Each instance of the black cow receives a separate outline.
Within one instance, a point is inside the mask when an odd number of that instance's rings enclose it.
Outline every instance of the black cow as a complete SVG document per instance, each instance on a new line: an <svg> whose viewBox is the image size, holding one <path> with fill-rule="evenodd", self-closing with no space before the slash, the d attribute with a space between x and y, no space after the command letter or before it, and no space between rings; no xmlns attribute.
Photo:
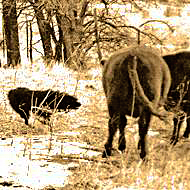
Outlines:
<svg viewBox="0 0 190 190"><path fill-rule="evenodd" d="M163 58L167 64L169 68L171 73L172 81L170 90L168 94L168 102L165 107L166 107L166 109L180 113L181 111L186 113L187 117L187 126L185 131L183 135L183 137L188 138L190 131L190 84L189 86L190 80L190 52L179 52L172 54L163 56ZM180 129L182 123L185 118L184 114L180 117L177 113L175 118L174 116L174 127L173 134L171 138L171 142L174 146L178 141Z"/></svg>
<svg viewBox="0 0 190 190"><path fill-rule="evenodd" d="M108 139L105 145L105 150L103 153L102 157L106 157L111 155L112 145L113 138L116 132L118 126L120 134L118 143L119 145L118 149L122 151L126 148L126 143L124 131L127 121L125 115L136 117L139 117L138 123L139 125L139 134L140 138L138 144L138 149L140 149L140 155L141 159L145 159L146 154L145 141L149 126L152 114L157 116L162 119L168 116L165 112L158 111L158 108L163 105L167 97L171 82L171 78L169 68L157 51L151 48L144 46L136 46L120 50L115 53L107 60L102 60L100 64L104 65L102 83L103 81L103 86L107 100L108 109L110 118L108 124L109 130Z"/></svg>
<svg viewBox="0 0 190 190"><path fill-rule="evenodd" d="M65 93L62 93L58 91L47 90L43 91L33 91L27 88L22 88L20 87L9 91L8 96L8 97L10 104L15 111L20 114L21 117L25 119L25 124L28 125L28 121L30 116L31 105L32 106L36 107L32 109L32 112L36 113L40 116L41 116L45 119L49 119L52 114L51 110L49 109L56 109L59 111L62 109L66 111L66 110L73 109L78 109L78 107L82 104L78 103L76 98Z"/></svg>

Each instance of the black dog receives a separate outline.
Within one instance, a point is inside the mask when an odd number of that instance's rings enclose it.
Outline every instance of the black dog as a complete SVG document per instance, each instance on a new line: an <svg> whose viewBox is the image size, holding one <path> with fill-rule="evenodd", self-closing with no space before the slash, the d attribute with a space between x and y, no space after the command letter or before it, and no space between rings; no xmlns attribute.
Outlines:
<svg viewBox="0 0 190 190"><path fill-rule="evenodd" d="M51 108L52 109L57 109L59 112L62 108L62 110L66 111L70 109L78 109L81 105L78 101L77 103L77 98L74 97L66 93L62 93L58 91L47 90L45 91L34 91L27 88L24 88L20 87L9 91L8 96L8 97L10 104L15 111L20 114L21 117L25 119L25 124L28 125L28 121L30 116L30 110L40 116L41 116L45 119L49 119L52 114ZM32 105L34 108L32 109Z"/></svg>

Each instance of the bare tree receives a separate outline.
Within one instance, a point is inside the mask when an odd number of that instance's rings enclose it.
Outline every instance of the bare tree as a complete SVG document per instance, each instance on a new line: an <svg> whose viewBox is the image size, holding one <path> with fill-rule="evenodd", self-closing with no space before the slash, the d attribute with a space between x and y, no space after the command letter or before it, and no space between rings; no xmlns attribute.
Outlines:
<svg viewBox="0 0 190 190"><path fill-rule="evenodd" d="M48 1L36 0L28 0L34 9L35 15L39 29L43 46L45 56L48 60L54 58L55 60L60 62L64 56L64 62L69 65L80 62L78 58L80 56L77 47L79 45L82 38L81 36L82 32L82 24L83 24L89 1L85 0L82 1L78 0L65 1L52 0ZM55 45L55 53L53 56L52 43L52 39ZM55 27L57 27L59 31L55 31ZM55 22L56 19L56 24Z"/></svg>
<svg viewBox="0 0 190 190"><path fill-rule="evenodd" d="M80 66L88 61L88 59L93 59L89 55L89 50L91 55L99 55L95 56L100 60L103 54L103 57L107 51L114 51L124 46L130 45L134 43L147 43L147 41L156 41L156 43L162 43L155 34L143 29L144 23L138 27L128 24L127 17L121 15L119 9L114 9L112 5L119 2L115 0L76 0L61 0L63 1L55 0L26 0L20 6L20 14L26 8L32 6L34 11L30 11L30 17L33 16L31 22L35 21L36 18L44 51L44 57L48 60L54 59L59 62L63 60L65 64L70 65ZM143 11L143 8L138 6L138 4L134 1L120 0L120 4L131 3L139 11ZM97 7L97 3L101 3L101 6ZM130 11L125 9L127 15ZM31 47L35 48L30 41ZM53 51L53 46L55 46L55 51Z"/></svg>
<svg viewBox="0 0 190 190"><path fill-rule="evenodd" d="M34 8L35 16L36 17L39 30L43 47L44 51L45 58L48 63L53 57L53 52L51 42L51 29L48 21L45 17L43 12L44 8L44 2L39 0L34 0L34 2L31 0L29 0L29 1L33 7Z"/></svg>
<svg viewBox="0 0 190 190"><path fill-rule="evenodd" d="M5 36L7 52L7 66L18 66L16 65L20 64L21 59L20 56L19 43L18 28L17 19L16 4L16 0L4 0L2 1L3 7L3 12L4 28L3 26Z"/></svg>
<svg viewBox="0 0 190 190"><path fill-rule="evenodd" d="M58 47L60 47L62 43L64 50L63 48L64 54L64 60L68 65L75 64L80 65L81 62L79 58L80 58L80 52L79 47L84 36L83 29L83 25L85 17L86 11L87 13L89 1L87 0L83 0L82 2L78 0L64 1L60 2L55 2L56 0L53 2L56 3L55 10L56 18L59 29L59 41L57 41Z"/></svg>

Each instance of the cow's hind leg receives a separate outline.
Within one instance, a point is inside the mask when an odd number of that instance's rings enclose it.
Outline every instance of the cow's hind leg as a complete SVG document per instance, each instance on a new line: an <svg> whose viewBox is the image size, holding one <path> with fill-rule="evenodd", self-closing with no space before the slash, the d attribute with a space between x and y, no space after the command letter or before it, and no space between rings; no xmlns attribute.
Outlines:
<svg viewBox="0 0 190 190"><path fill-rule="evenodd" d="M187 115L187 124L186 129L183 135L183 137L188 138L189 137L190 129L190 115Z"/></svg>
<svg viewBox="0 0 190 190"><path fill-rule="evenodd" d="M146 137L148 130L150 122L151 116L151 115L150 111L146 110L144 110L140 117L138 122L139 126L139 136L138 149L140 149L140 158L144 160L146 155Z"/></svg>
<svg viewBox="0 0 190 190"><path fill-rule="evenodd" d="M126 117L124 116L126 115L121 115L120 118L119 130L120 132L118 146L119 144L118 148L120 151L124 151L126 147L125 132L125 128L127 121Z"/></svg>
<svg viewBox="0 0 190 190"><path fill-rule="evenodd" d="M174 118L173 120L174 124L174 127L172 136L170 140L170 144L176 145L176 143L177 143L179 138L179 134L182 122L184 121L178 118Z"/></svg>
<svg viewBox="0 0 190 190"><path fill-rule="evenodd" d="M110 118L108 124L108 132L109 132L107 141L105 145L105 149L102 156L103 158L109 156L111 156L112 144L114 136L117 130L117 127L120 121L120 114L116 113L111 117Z"/></svg>

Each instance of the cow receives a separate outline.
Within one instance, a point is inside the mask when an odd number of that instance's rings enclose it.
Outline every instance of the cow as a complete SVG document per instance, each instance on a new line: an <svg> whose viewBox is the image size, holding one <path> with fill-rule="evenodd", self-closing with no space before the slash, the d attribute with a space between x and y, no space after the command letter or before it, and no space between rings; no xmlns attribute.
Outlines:
<svg viewBox="0 0 190 190"><path fill-rule="evenodd" d="M190 129L190 84L189 86L190 80L190 52L184 51L183 52L179 52L163 56L163 58L167 64L169 68L171 73L172 81L170 90L168 94L168 101L165 106L166 110L170 111L174 111L178 114L174 114L175 116L173 120L174 126L173 134L171 138L171 144L175 145L178 141L180 129L185 117L184 112L186 114L187 122L187 126L185 131L183 135L183 137L187 138L189 137ZM180 117L180 113L184 113L181 116Z"/></svg>
<svg viewBox="0 0 190 190"><path fill-rule="evenodd" d="M57 109L55 110L60 111L62 110L67 111L70 109L78 109L81 105L78 101L77 103L77 98L74 97L66 93L62 93L58 91L49 90L41 91L37 91L31 90L27 88L22 87L18 87L18 88L10 90L8 94L8 98L11 106L21 117L25 119L25 124L28 125L28 121L30 116L30 113L31 109L33 110L31 111L42 117L46 120L50 120L49 119L52 114L51 108L52 110ZM32 106L35 107L32 109Z"/></svg>
<svg viewBox="0 0 190 190"><path fill-rule="evenodd" d="M167 95L171 84L171 78L169 68L163 59L157 51L150 47L137 45L132 47L121 49L112 54L107 60L102 60L101 63L103 65L102 80L103 88L106 96L109 115L108 128L108 138L102 156L104 158L111 155L113 139L118 127L120 133L119 137L118 148L120 151L124 151L126 147L125 132L125 127L127 123L126 115L131 116L136 118L139 117L138 123L139 127L139 136L138 149L140 149L140 158L145 161L146 155L146 137L152 116L153 114L161 119L166 119L168 115L166 111L159 110L159 107L163 106L167 99Z"/></svg>

